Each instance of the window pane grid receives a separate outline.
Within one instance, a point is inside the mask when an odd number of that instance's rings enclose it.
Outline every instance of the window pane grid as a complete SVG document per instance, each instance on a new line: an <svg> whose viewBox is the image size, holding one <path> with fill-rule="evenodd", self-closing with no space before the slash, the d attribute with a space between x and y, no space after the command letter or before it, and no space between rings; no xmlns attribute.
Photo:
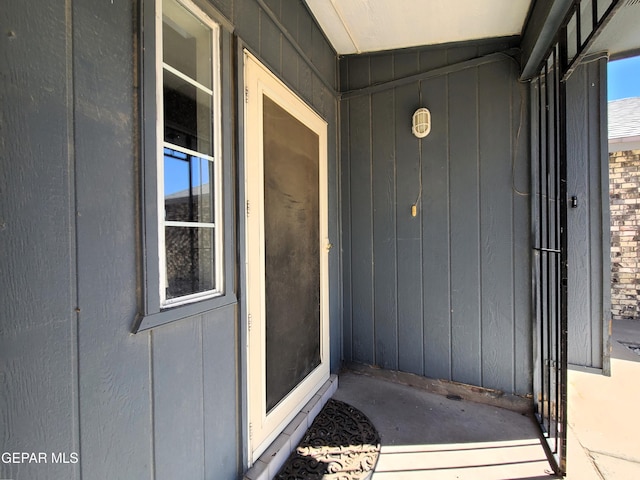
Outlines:
<svg viewBox="0 0 640 480"><path fill-rule="evenodd" d="M219 101L215 77L218 71L217 44L218 27L190 1L162 0L163 15L160 23L163 33L162 58L158 58L160 98L163 105L158 125L160 151L158 157L160 249L161 289L161 306L174 306L216 296L224 292L221 266L222 238L218 225L221 214L220 196L221 166L214 159L219 153Z"/></svg>
<svg viewBox="0 0 640 480"><path fill-rule="evenodd" d="M165 294L167 299L176 298L196 293L210 292L216 289L215 267L214 263L215 241L213 228L190 228L165 226L167 282Z"/></svg>
<svg viewBox="0 0 640 480"><path fill-rule="evenodd" d="M215 181L216 177L214 162L204 159L199 156L188 154L165 147L164 155L165 179L164 183L165 225L167 221L178 222L215 225L215 207L217 203L216 197L212 193L216 193Z"/></svg>
<svg viewBox="0 0 640 480"><path fill-rule="evenodd" d="M213 155L213 121L212 114L215 100L209 95L167 70L163 70L164 124L164 140L175 145L188 149L205 153L209 155Z"/></svg>
<svg viewBox="0 0 640 480"><path fill-rule="evenodd" d="M166 141L163 142L163 146L168 149L173 150L189 155L196 157L202 158L208 160L212 162L215 160L213 156L207 155L203 153L176 145Z"/></svg>
<svg viewBox="0 0 640 480"><path fill-rule="evenodd" d="M217 291L207 291L203 292L181 296L176 298L168 298L163 302L163 306L168 307L174 307L190 303L215 297L219 294Z"/></svg>
<svg viewBox="0 0 640 480"><path fill-rule="evenodd" d="M208 228L215 229L215 223L193 222L167 221L165 221L164 224L168 227L183 227L190 228L188 227L197 228Z"/></svg>
<svg viewBox="0 0 640 480"><path fill-rule="evenodd" d="M182 72L166 63L167 62L163 62L163 69L166 70L199 89L210 96L213 96L213 91Z"/></svg>
<svg viewBox="0 0 640 480"><path fill-rule="evenodd" d="M215 25L210 25L194 5L187 6L190 2L181 3L174 0L164 0L162 21L163 25L163 45L162 52L164 62L183 74L193 79L207 88L212 88L213 70L214 59L212 53L215 40L212 36Z"/></svg>

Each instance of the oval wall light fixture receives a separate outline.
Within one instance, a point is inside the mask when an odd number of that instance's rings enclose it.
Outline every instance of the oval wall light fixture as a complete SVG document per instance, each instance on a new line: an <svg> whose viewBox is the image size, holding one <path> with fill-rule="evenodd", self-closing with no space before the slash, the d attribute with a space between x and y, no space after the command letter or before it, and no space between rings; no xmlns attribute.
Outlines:
<svg viewBox="0 0 640 480"><path fill-rule="evenodd" d="M430 111L426 108L418 108L414 113L412 119L412 133L418 138L423 138L427 136L430 132L431 128L431 116Z"/></svg>

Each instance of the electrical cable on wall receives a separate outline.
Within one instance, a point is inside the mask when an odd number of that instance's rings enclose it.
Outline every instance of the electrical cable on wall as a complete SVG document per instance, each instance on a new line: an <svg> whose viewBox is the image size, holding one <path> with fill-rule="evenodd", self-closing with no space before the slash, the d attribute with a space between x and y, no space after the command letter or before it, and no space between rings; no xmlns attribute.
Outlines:
<svg viewBox="0 0 640 480"><path fill-rule="evenodd" d="M517 189L515 182L515 175L517 156L521 132L524 120L524 109L525 97L522 90L525 88L522 84L519 85L520 95L520 112L518 128L516 133L515 144L512 153L512 168L511 174L512 188L513 192L520 196L529 196L529 192L522 192Z"/></svg>
<svg viewBox="0 0 640 480"><path fill-rule="evenodd" d="M519 190L516 185L516 168L521 135L524 122L525 108L525 94L523 90L529 83L529 81L518 80L519 84L520 103L519 110L519 119L514 144L511 153L511 186L513 193L522 196L530 196L529 192ZM419 140L425 137L430 133L431 125L431 117L428 109L422 107L415 111L412 120L412 132ZM419 143L419 170L418 174L419 182L419 190L415 201L411 206L411 216L416 218L418 206L421 200L423 185L423 159L422 140ZM519 65L514 57L503 52L496 52L511 61L516 65ZM418 81L418 90L419 105L423 105L422 93L421 86L422 82Z"/></svg>
<svg viewBox="0 0 640 480"><path fill-rule="evenodd" d="M429 111L425 108L419 108L414 114L412 120L412 132L417 138L421 139L427 136L431 128L431 119ZM417 209L418 205L421 200L423 186L422 151L422 141L419 141L419 170L418 174L419 182L419 189L417 197L414 203L411 207L411 213L412 217L417 217ZM422 82L418 82L418 89L419 105L423 105L422 98L422 93L421 88ZM429 122L426 125L423 123L416 125L417 121L422 122ZM428 117L424 114L423 111L427 111Z"/></svg>

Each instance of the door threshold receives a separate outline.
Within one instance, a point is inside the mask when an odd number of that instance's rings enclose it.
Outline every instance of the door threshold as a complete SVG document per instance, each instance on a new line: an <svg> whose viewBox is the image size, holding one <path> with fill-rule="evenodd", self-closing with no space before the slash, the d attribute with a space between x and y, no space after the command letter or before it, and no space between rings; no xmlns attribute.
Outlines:
<svg viewBox="0 0 640 480"><path fill-rule="evenodd" d="M294 418L289 424L263 453L250 469L245 474L242 480L271 480L282 467L326 403L334 394L338 387L338 378L335 374L330 376L328 380Z"/></svg>

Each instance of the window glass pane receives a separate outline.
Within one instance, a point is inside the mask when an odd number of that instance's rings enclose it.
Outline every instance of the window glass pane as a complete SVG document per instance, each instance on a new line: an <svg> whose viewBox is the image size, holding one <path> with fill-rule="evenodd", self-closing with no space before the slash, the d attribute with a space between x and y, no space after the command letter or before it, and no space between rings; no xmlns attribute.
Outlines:
<svg viewBox="0 0 640 480"><path fill-rule="evenodd" d="M163 58L164 62L208 88L212 88L212 30L200 21L174 0L163 0Z"/></svg>
<svg viewBox="0 0 640 480"><path fill-rule="evenodd" d="M219 251L216 210L213 199L220 189L212 182L219 181L214 175L214 152L218 152L214 145L213 117L219 93L215 75L217 68L218 31L215 24L197 10L192 11L177 0L162 0L162 60L159 66L161 73L163 101L161 122L163 138L158 139L163 155L158 177L163 183L159 185L164 197L164 204L160 206L160 228L164 233L164 255L160 255L162 271L167 282L161 286L161 299L169 304L182 297L205 292L217 292L222 282L215 253Z"/></svg>
<svg viewBox="0 0 640 480"><path fill-rule="evenodd" d="M165 141L180 146L212 156L212 96L168 71L164 70L164 129Z"/></svg>
<svg viewBox="0 0 640 480"><path fill-rule="evenodd" d="M165 206L165 221L172 221L214 223L211 181L213 177L213 163L206 159L200 158L167 148L164 148L164 184Z"/></svg>
<svg viewBox="0 0 640 480"><path fill-rule="evenodd" d="M170 299L196 293L203 292L215 289L214 262L214 228L165 227L166 265L167 286L166 291L166 298Z"/></svg>

